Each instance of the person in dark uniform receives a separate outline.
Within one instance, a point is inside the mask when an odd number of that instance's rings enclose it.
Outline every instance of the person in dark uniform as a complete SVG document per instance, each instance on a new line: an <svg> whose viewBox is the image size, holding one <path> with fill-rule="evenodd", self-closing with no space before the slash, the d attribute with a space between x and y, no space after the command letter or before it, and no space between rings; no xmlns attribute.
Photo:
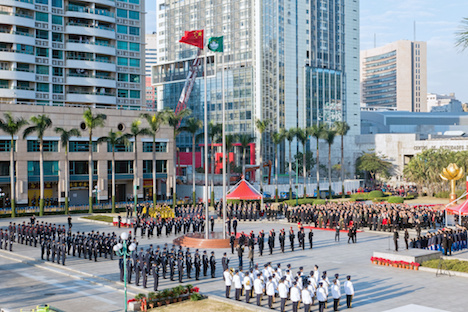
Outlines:
<svg viewBox="0 0 468 312"><path fill-rule="evenodd" d="M154 281L154 285L153 290L156 291L158 290L159 282L159 265L155 263L153 263L152 273Z"/></svg>
<svg viewBox="0 0 468 312"><path fill-rule="evenodd" d="M183 256L179 256L179 259L177 261L178 277L179 283L182 283L184 271L184 261Z"/></svg>
<svg viewBox="0 0 468 312"><path fill-rule="evenodd" d="M393 238L395 246L395 251L398 251L398 244L399 234L396 228L394 229Z"/></svg>
<svg viewBox="0 0 468 312"><path fill-rule="evenodd" d="M263 231L261 231L258 236L258 247L260 256L264 255L263 254L264 244L264 235Z"/></svg>
<svg viewBox="0 0 468 312"><path fill-rule="evenodd" d="M198 252L196 252L194 261L195 271L195 279L198 280L199 280L201 265L201 260L199 255Z"/></svg>
<svg viewBox="0 0 468 312"><path fill-rule="evenodd" d="M130 284L131 284L132 274L133 270L133 266L130 258L128 258L127 261L126 265L127 273L127 283Z"/></svg>
<svg viewBox="0 0 468 312"><path fill-rule="evenodd" d="M238 222L236 218L234 216L233 222L232 220L232 225L235 237L236 235L237 237L237 228Z"/></svg>
<svg viewBox="0 0 468 312"><path fill-rule="evenodd" d="M65 266L65 264L67 253L67 248L65 244L66 243L62 243L62 248L61 255L62 265Z"/></svg>
<svg viewBox="0 0 468 312"><path fill-rule="evenodd" d="M142 273L143 284L143 288L147 288L147 280L148 274L149 269L146 262L143 262Z"/></svg>
<svg viewBox="0 0 468 312"><path fill-rule="evenodd" d="M52 262L55 262L56 250L57 252L56 247L57 247L55 242L52 242L51 245L52 252L50 253L52 254L51 259Z"/></svg>
<svg viewBox="0 0 468 312"><path fill-rule="evenodd" d="M313 247L313 238L314 234L312 230L312 228L308 234L308 236L310 247L311 250Z"/></svg>
<svg viewBox="0 0 468 312"><path fill-rule="evenodd" d="M205 250L203 253L202 259L203 269L203 275L206 276L207 276L207 272L209 265L209 259Z"/></svg>
<svg viewBox="0 0 468 312"><path fill-rule="evenodd" d="M174 281L175 265L175 260L173 255L171 254L169 257L169 262L168 260L170 272L170 280L173 281Z"/></svg>
<svg viewBox="0 0 468 312"><path fill-rule="evenodd" d="M284 253L285 245L285 236L284 229L282 229L281 231L280 229L279 240L280 244L281 252Z"/></svg>
<svg viewBox="0 0 468 312"><path fill-rule="evenodd" d="M222 264L223 272L229 267L229 258L228 260L227 255L228 254L224 253L222 258L222 262L221 260Z"/></svg>
<svg viewBox="0 0 468 312"><path fill-rule="evenodd" d="M191 279L192 263L192 257L190 253L186 253L185 259L186 263L187 278Z"/></svg>
<svg viewBox="0 0 468 312"><path fill-rule="evenodd" d="M213 251L212 253L211 251L210 261L209 259L210 264L211 276L213 278L215 278L216 262L215 256Z"/></svg>
<svg viewBox="0 0 468 312"><path fill-rule="evenodd" d="M407 229L405 229L404 236L404 238L407 251L409 247L409 242L408 244L409 238L409 234Z"/></svg>
<svg viewBox="0 0 468 312"><path fill-rule="evenodd" d="M238 261L239 267L242 267L243 265L243 254L244 250L243 246L241 246L238 244L236 248L238 255Z"/></svg>
<svg viewBox="0 0 468 312"><path fill-rule="evenodd" d="M235 237L234 232L232 232L230 238L231 253L234 254L235 241Z"/></svg>
<svg viewBox="0 0 468 312"><path fill-rule="evenodd" d="M352 228L349 228L348 233L348 243L349 245L350 241L353 241L353 233Z"/></svg>
<svg viewBox="0 0 468 312"><path fill-rule="evenodd" d="M119 261L120 278L120 281L123 282L124 282L124 261L123 256L120 256Z"/></svg>
<svg viewBox="0 0 468 312"><path fill-rule="evenodd" d="M273 254L274 242L274 235L273 237L272 232L270 232L268 239L268 243L270 254L271 255Z"/></svg>
<svg viewBox="0 0 468 312"><path fill-rule="evenodd" d="M341 225L337 224L335 230L335 242L338 241L339 243L340 239L340 226Z"/></svg>
<svg viewBox="0 0 468 312"><path fill-rule="evenodd" d="M210 221L211 232L215 231L214 230L214 220L213 216L211 216Z"/></svg>
<svg viewBox="0 0 468 312"><path fill-rule="evenodd" d="M289 233L289 237L291 249L291 251L294 251L294 243L295 235L293 230L291 226L291 229Z"/></svg>
<svg viewBox="0 0 468 312"><path fill-rule="evenodd" d="M138 286L139 286L140 276L141 266L140 268L141 262L140 264L140 259L137 259L137 261L134 269L135 273L135 285Z"/></svg>
<svg viewBox="0 0 468 312"><path fill-rule="evenodd" d="M45 238L42 238L41 241L41 259L44 260L44 257L46 249L47 242L46 242ZM1 243L0 241L0 245L1 247Z"/></svg>

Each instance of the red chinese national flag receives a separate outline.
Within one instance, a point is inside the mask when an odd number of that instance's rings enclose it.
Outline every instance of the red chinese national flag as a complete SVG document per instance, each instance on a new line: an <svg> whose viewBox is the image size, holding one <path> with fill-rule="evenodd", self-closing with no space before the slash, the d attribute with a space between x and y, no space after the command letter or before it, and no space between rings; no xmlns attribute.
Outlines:
<svg viewBox="0 0 468 312"><path fill-rule="evenodd" d="M204 47L204 30L196 30L192 31L185 31L185 33L183 37L179 40L179 42L188 44L193 45L201 49L205 48Z"/></svg>

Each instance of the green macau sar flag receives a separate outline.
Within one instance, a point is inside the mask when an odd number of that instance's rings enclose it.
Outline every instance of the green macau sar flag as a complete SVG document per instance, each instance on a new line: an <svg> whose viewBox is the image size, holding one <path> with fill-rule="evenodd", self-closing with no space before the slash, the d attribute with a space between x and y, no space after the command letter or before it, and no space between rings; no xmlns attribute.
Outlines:
<svg viewBox="0 0 468 312"><path fill-rule="evenodd" d="M209 40L208 45L208 49L214 52L223 52L223 36L219 36L221 37L211 37Z"/></svg>

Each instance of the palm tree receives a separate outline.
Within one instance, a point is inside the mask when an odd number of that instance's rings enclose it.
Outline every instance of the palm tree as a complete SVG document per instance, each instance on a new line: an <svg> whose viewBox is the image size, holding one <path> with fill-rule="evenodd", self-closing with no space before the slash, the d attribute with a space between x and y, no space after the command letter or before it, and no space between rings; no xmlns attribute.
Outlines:
<svg viewBox="0 0 468 312"><path fill-rule="evenodd" d="M292 162L291 149L292 149L291 145L296 135L296 130L295 128L291 128L288 130L284 130L284 137L288 140L289 144L289 186L290 184L289 193L289 198L291 201L292 197Z"/></svg>
<svg viewBox="0 0 468 312"><path fill-rule="evenodd" d="M306 147L307 141L309 136L308 129L304 129L298 128L296 130L296 135L297 141L301 142L303 149L303 184L304 190L303 197L306 198L306 175L307 177L306 168Z"/></svg>
<svg viewBox="0 0 468 312"><path fill-rule="evenodd" d="M46 115L39 115L37 116L33 116L29 119L34 125L29 127L24 130L23 135L23 139L24 139L31 134L35 132L37 135L39 141L40 155L39 159L40 165L40 210L39 215L43 217L44 211L44 179L43 156L43 137L46 130L52 126L52 120Z"/></svg>
<svg viewBox="0 0 468 312"><path fill-rule="evenodd" d="M245 152L247 148L248 148L250 143L254 142L254 138L252 135L248 134L240 134L238 138L241 146L242 152L242 172L244 179L245 177Z"/></svg>
<svg viewBox="0 0 468 312"><path fill-rule="evenodd" d="M89 213L93 213L93 175L94 171L93 156L93 146L92 137L94 129L99 127L103 127L107 118L106 114L99 114L93 115L91 108L88 108L83 115L84 122L88 130L89 136L88 146L89 152L88 166L89 184L88 186L89 190Z"/></svg>
<svg viewBox="0 0 468 312"><path fill-rule="evenodd" d="M310 135L316 138L316 168L317 188L317 198L320 198L320 177L319 170L320 166L319 159L319 140L323 137L325 129L325 125L322 123L317 123L319 124L315 124L309 128L309 131Z"/></svg>
<svg viewBox="0 0 468 312"><path fill-rule="evenodd" d="M230 187L230 179L231 175L230 164L229 154L232 149L234 143L237 139L237 137L236 136L232 134L228 134L225 138L226 152L226 157L228 158L223 161L227 161L227 187L228 191Z"/></svg>
<svg viewBox="0 0 468 312"><path fill-rule="evenodd" d="M73 128L69 130L59 127L57 127L53 130L60 135L60 139L63 150L64 148L65 160L65 167L64 171L65 185L65 191L64 189L65 197L65 214L69 214L69 170L68 149L69 141L71 137L79 137L81 134L77 128Z"/></svg>
<svg viewBox="0 0 468 312"><path fill-rule="evenodd" d="M275 202L278 202L278 145L282 143L284 139L285 135L285 133L284 129L281 129L280 132L273 132L271 135L272 141L274 145L275 163L275 182L276 186L275 191Z"/></svg>
<svg viewBox="0 0 468 312"><path fill-rule="evenodd" d="M192 136L192 180L193 178L192 184L193 200L193 204L197 203L196 202L195 178L195 151L196 137L196 133L202 128L203 124L203 122L197 118L193 117L190 117L186 122L185 126L181 128L181 131L189 132Z"/></svg>
<svg viewBox="0 0 468 312"><path fill-rule="evenodd" d="M134 139L134 162L133 167L134 181L133 185L134 193L134 208L136 213L138 201L138 193L137 191L139 186L138 169L138 151L137 147L138 143L138 136L142 135L147 136L152 135L152 131L148 128L144 128L140 127L142 122L138 119L132 122L130 129L130 133L124 135L128 140L132 138Z"/></svg>
<svg viewBox="0 0 468 312"><path fill-rule="evenodd" d="M177 163L176 156L177 155L176 148L176 143L177 135L181 132L179 126L182 119L191 115L191 110L186 108L176 113L169 108L164 110L164 118L169 126L173 127L173 136L174 140L173 147L173 208L175 208L176 202L176 161Z"/></svg>
<svg viewBox="0 0 468 312"><path fill-rule="evenodd" d="M15 184L15 177L16 175L14 158L15 144L14 137L19 131L22 127L28 124L26 120L22 118L14 118L10 112L6 112L4 115L4 120L0 118L0 129L11 136L10 143L10 191L11 211L12 209L11 216L12 218L16 217L16 207Z"/></svg>
<svg viewBox="0 0 468 312"><path fill-rule="evenodd" d="M211 176L210 174L211 180L211 204L214 205L214 179L215 163L214 142L216 142L217 138L222 135L222 125L218 123L219 124L213 124L211 121L208 126L209 127L208 134L210 138L211 148ZM208 149L206 149L207 153Z"/></svg>
<svg viewBox="0 0 468 312"><path fill-rule="evenodd" d="M267 119L263 120L257 119L255 125L256 123L256 127L259 134L260 154L259 153L260 171L259 169L260 174L259 179L260 177L260 192L264 193L263 192L263 159L262 148L263 134L267 129L271 122L271 120Z"/></svg>
<svg viewBox="0 0 468 312"><path fill-rule="evenodd" d="M157 112L152 115L148 113L144 113L139 116L144 119L148 122L152 137L153 141L152 148L152 165L153 187L153 206L155 206L157 202L157 181L156 176L157 178L156 155L156 135L159 130L161 126L165 121L163 112Z"/></svg>
<svg viewBox="0 0 468 312"><path fill-rule="evenodd" d="M130 145L130 143L126 136L121 134L123 133L119 131L115 132L112 130L108 132L108 136L105 136L98 138L97 143L98 144L106 142L111 146L112 154L111 168L112 172L112 199L111 197L112 203L112 213L115 213L115 194L116 190L115 185L115 146L121 144Z"/></svg>
<svg viewBox="0 0 468 312"><path fill-rule="evenodd" d="M328 146L328 170L329 190L329 197L331 200L332 196L331 175L331 147L337 134L335 129L327 127L323 135L323 139L327 142Z"/></svg>
<svg viewBox="0 0 468 312"><path fill-rule="evenodd" d="M344 136L346 135L350 128L346 121L335 121L334 126L334 128L336 132L336 134L341 136L341 173L342 191L342 195L343 199L345 197L344 182Z"/></svg>
<svg viewBox="0 0 468 312"><path fill-rule="evenodd" d="M456 41L455 45L461 49L462 51L468 48L468 17L467 19L466 17L462 19L461 24L458 31L455 33L456 37Z"/></svg>

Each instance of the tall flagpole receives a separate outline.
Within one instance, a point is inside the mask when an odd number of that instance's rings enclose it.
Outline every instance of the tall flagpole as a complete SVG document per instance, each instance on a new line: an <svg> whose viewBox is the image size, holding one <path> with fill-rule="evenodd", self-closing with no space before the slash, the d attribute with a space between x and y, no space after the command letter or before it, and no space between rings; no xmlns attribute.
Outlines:
<svg viewBox="0 0 468 312"><path fill-rule="evenodd" d="M224 65L224 47L223 45L222 60L222 142L223 164L223 219L223 226L222 224L223 232L223 239L226 239L226 231L225 227L226 223L226 145L225 122L225 79L224 74L225 70ZM224 46L224 41L223 44Z"/></svg>
<svg viewBox="0 0 468 312"><path fill-rule="evenodd" d="M205 215L206 213L205 220L205 239L208 239L209 229L208 223L209 221L209 217L208 194L208 120L207 97L207 50L205 50L204 65L204 138L205 152L204 156L205 164L205 191L204 189L205 197L205 210L206 208Z"/></svg>

